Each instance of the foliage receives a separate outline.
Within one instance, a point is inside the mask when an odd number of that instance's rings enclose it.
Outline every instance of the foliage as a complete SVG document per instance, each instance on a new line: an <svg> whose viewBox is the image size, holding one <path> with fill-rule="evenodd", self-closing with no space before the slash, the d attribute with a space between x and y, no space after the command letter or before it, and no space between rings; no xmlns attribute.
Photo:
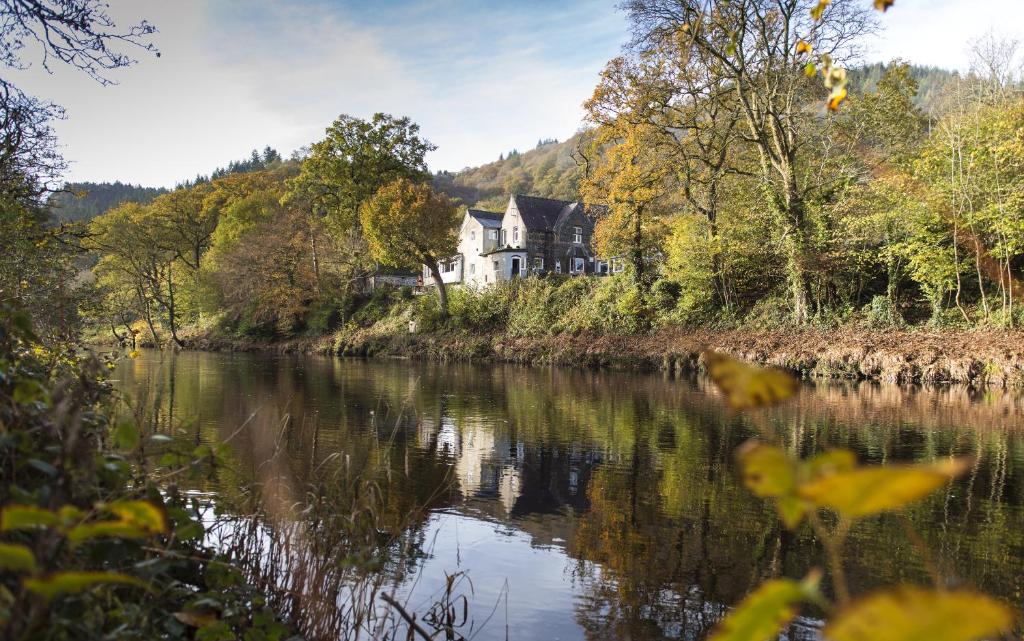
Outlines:
<svg viewBox="0 0 1024 641"><path fill-rule="evenodd" d="M455 230L459 220L459 212L446 196L436 193L428 184L416 183L404 178L400 178L382 187L369 199L362 204L359 210L359 220L372 257L384 265L414 268L422 263L430 269L437 287L442 315L448 315L447 294L438 263L456 252L457 246Z"/></svg>
<svg viewBox="0 0 1024 641"><path fill-rule="evenodd" d="M164 495L146 474L145 451L167 457L157 438L141 433L134 424L112 420L109 391L104 379L105 364L74 349L53 351L41 347L24 312L5 304L0 311L0 419L5 435L0 450L4 470L0 479L0 565L4 570L0 583L0 623L5 638L65 639L76 636L87 638L109 634L128 639L190 638L190 629L178 616L204 602L216 603L207 623L233 635L280 634L285 631L232 569L225 566L201 543L203 526L195 507L173 490ZM187 468L199 463L189 456Z"/></svg>

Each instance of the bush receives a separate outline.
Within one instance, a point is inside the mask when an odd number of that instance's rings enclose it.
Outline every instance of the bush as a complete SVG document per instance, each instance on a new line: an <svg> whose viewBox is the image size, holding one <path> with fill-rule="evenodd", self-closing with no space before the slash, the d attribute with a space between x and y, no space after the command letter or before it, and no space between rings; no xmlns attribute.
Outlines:
<svg viewBox="0 0 1024 641"><path fill-rule="evenodd" d="M904 326L904 320L897 310L888 296L882 295L875 295L864 309L867 323L874 328L889 328Z"/></svg>
<svg viewBox="0 0 1024 641"><path fill-rule="evenodd" d="M334 296L312 302L306 317L306 332L311 335L323 335L336 328L341 320L344 308L344 304Z"/></svg>
<svg viewBox="0 0 1024 641"><path fill-rule="evenodd" d="M654 306L660 311L672 311L678 304L682 290L681 284L675 281L664 279L659 279L654 284L652 288L652 297Z"/></svg>

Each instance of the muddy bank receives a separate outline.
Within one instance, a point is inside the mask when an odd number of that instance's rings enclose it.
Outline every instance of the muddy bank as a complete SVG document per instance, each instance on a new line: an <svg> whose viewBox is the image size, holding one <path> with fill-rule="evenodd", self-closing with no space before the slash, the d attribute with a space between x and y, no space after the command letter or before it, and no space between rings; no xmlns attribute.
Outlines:
<svg viewBox="0 0 1024 641"><path fill-rule="evenodd" d="M450 361L504 362L624 370L666 371L684 373L703 368L699 353L707 346L753 362L784 367L809 378L838 378L924 384L964 384L976 387L1024 388L1024 331L914 331L812 330L786 331L722 330L667 328L642 336L580 334L536 337L516 337L503 334L472 334L458 331L421 334L402 332L384 333L368 328L328 336L271 344L205 336L187 337L186 348L216 351L274 351L282 353L311 353L367 357L396 357Z"/></svg>

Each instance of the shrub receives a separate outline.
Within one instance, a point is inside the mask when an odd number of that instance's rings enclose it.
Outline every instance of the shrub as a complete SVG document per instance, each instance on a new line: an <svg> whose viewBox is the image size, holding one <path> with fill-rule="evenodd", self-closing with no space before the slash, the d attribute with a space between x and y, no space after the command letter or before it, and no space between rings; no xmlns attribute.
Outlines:
<svg viewBox="0 0 1024 641"><path fill-rule="evenodd" d="M876 328L889 328L902 326L905 322L888 296L882 295L875 295L865 309L865 317L869 326Z"/></svg>

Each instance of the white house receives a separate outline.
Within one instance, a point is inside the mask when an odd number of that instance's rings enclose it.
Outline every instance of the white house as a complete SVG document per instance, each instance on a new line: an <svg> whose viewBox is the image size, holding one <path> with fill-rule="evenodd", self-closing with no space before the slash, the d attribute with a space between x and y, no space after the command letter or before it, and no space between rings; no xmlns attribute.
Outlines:
<svg viewBox="0 0 1024 641"><path fill-rule="evenodd" d="M591 245L595 219L605 208L597 206L586 207L582 202L564 201L516 194L512 196L504 214L473 209L467 210L459 231L458 254L440 264L441 276L445 284L460 284L480 288L501 281L533 274L560 273L575 275L608 273L608 263L595 257ZM428 269L423 267L423 285L433 285L433 279Z"/></svg>

